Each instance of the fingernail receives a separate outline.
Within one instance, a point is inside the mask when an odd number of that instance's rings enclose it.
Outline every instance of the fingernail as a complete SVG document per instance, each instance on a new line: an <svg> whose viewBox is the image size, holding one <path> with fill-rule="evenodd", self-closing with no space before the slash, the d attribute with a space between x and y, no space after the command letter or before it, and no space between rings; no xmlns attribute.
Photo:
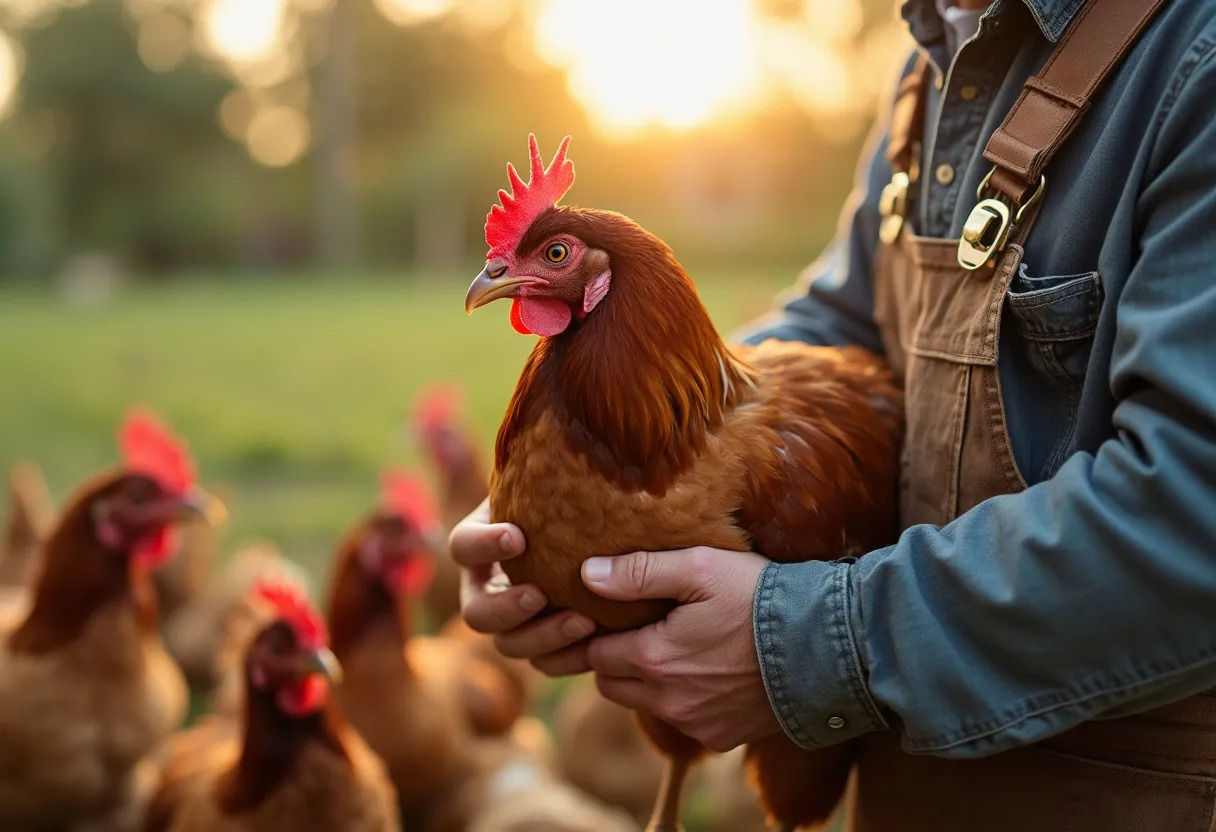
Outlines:
<svg viewBox="0 0 1216 832"><path fill-rule="evenodd" d="M505 552L513 555L518 553L514 542L510 534L504 531L499 541L501 549Z"/></svg>
<svg viewBox="0 0 1216 832"><path fill-rule="evenodd" d="M539 612L545 605L545 599L535 592L527 591L520 596L519 603L522 609L529 612Z"/></svg>
<svg viewBox="0 0 1216 832"><path fill-rule="evenodd" d="M595 583L601 583L607 581L611 574L611 559L604 557L594 557L586 560L583 565L583 573L586 580Z"/></svg>
<svg viewBox="0 0 1216 832"><path fill-rule="evenodd" d="M594 631L595 627L593 623L585 619L576 617L573 617L564 622L562 629L563 633L571 638L580 639L590 635Z"/></svg>

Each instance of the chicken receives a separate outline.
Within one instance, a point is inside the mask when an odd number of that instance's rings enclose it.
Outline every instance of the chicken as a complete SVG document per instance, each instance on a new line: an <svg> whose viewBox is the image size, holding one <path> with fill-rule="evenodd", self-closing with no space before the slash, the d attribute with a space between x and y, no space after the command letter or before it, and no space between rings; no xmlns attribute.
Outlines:
<svg viewBox="0 0 1216 832"><path fill-rule="evenodd" d="M603 697L589 678L576 681L566 693L559 706L555 718L558 763L563 776L580 789L608 804L622 807L641 822L648 817L655 800L664 761L641 733L632 712Z"/></svg>
<svg viewBox="0 0 1216 832"><path fill-rule="evenodd" d="M509 737L479 740L471 751L472 771L454 789L443 796L433 816L423 828L424 832L636 832L638 826L623 812L604 805L561 780L554 771L549 755L544 729L537 721L528 719L520 722Z"/></svg>
<svg viewBox="0 0 1216 832"><path fill-rule="evenodd" d="M525 365L498 434L490 486L492 520L519 524L529 541L525 554L502 563L512 583L538 583L554 606L580 610L609 632L662 620L673 604L667 601L616 602L594 595L580 580L581 563L590 556L704 546L760 553L775 561L830 559L867 551L894 539L902 400L888 366L867 351L767 342L753 348L729 348L718 334L688 277L667 246L623 215L556 205L575 178L565 141L547 170L532 137L530 184L508 166L512 193L502 191L486 222L487 262L466 295L466 312L499 298L513 298L510 320L516 330L541 336ZM852 761L848 746L807 753L781 735L750 746L749 763L765 808L786 829L817 823L830 814L844 788ZM678 828L680 792L689 765L703 749L658 720L644 718L642 727L670 761L651 829L666 832Z"/></svg>
<svg viewBox="0 0 1216 832"><path fill-rule="evenodd" d="M335 559L328 614L335 652L345 668L345 683L337 692L338 700L354 725L386 763L399 795L402 818L410 829L431 810L434 798L461 778L468 744L476 734L497 735L507 732L523 707L510 683L491 665L477 659L467 643L441 638L413 638L414 602L426 588L431 574L431 550L437 519L430 497L418 482L404 474L386 473L382 505L354 527L343 540Z"/></svg>
<svg viewBox="0 0 1216 832"><path fill-rule="evenodd" d="M207 514L194 485L194 467L185 447L152 417L138 412L127 419L120 433L123 466L84 483L69 500L47 540L41 573L26 603L6 608L0 636L0 828L28 830L136 829L148 783L140 763L180 722L186 710L186 691L182 676L163 648L157 628L157 614L149 577L173 552L178 523Z"/></svg>
<svg viewBox="0 0 1216 832"><path fill-rule="evenodd" d="M227 578L213 576L217 531L213 524L193 523L181 529L181 541L177 554L151 575L166 649L181 668L191 688L207 691L215 682L213 667L223 622L236 600L249 590L249 580L226 587ZM10 510L3 539L0 543L0 590L10 587L26 587L34 580L41 565L38 548L50 525L53 509L45 482L37 466L30 461L14 465L9 478Z"/></svg>
<svg viewBox="0 0 1216 832"><path fill-rule="evenodd" d="M39 468L33 462L18 462L11 468L8 481L9 509L0 543L0 586L28 587L33 580L40 562L37 553L50 528L53 511L48 488Z"/></svg>
<svg viewBox="0 0 1216 832"><path fill-rule="evenodd" d="M483 501L488 493L488 472L476 439L461 418L461 397L459 389L450 385L431 388L420 397L415 408L415 430L422 452L440 478L440 520L446 528L452 528Z"/></svg>
<svg viewBox="0 0 1216 832"><path fill-rule="evenodd" d="M262 580L282 577L302 581L302 572L285 558L273 544L261 540L245 544L218 570L210 571L214 559L214 539L187 536L182 554L188 556L196 571L188 581L172 581L157 594L164 601L166 590L190 588L174 613L163 620L162 631L167 649L181 667L191 687L199 691L207 691L224 683L219 671L224 659L220 659L231 617L240 615L252 586ZM238 690L241 686L239 667L244 647L242 643L236 653L228 657L238 668L228 678ZM199 575L205 566L210 574Z"/></svg>
<svg viewBox="0 0 1216 832"><path fill-rule="evenodd" d="M414 421L415 433L421 450L440 480L441 520L444 528L451 529L484 500L488 492L488 473L475 439L459 419L460 403L459 390L451 385L427 390L416 404ZM435 626L440 627L458 618L460 607L460 570L444 549L436 559L432 585L424 600L428 614Z"/></svg>
<svg viewBox="0 0 1216 832"><path fill-rule="evenodd" d="M222 714L208 717L170 742L166 767L144 823L145 832L258 832L274 830L308 830L312 832L396 832L399 828L395 796L383 763L344 720L329 684L340 677L340 668L330 650L323 620L300 590L287 582L266 582L255 588L257 601L268 606L270 613L246 650L243 675L245 686L241 716L235 720Z"/></svg>

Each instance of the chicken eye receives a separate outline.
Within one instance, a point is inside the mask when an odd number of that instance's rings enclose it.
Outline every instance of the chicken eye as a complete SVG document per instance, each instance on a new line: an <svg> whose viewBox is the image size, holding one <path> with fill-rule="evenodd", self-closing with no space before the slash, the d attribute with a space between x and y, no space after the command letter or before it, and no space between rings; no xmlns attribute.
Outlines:
<svg viewBox="0 0 1216 832"><path fill-rule="evenodd" d="M560 263L567 259L569 253L569 249L565 244L559 243L554 243L547 247L544 255L547 261L556 264Z"/></svg>

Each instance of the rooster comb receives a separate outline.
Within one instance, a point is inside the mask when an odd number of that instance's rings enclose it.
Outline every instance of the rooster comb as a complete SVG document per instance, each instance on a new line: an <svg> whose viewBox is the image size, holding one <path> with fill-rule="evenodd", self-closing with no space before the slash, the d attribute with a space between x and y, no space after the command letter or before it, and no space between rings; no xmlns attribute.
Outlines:
<svg viewBox="0 0 1216 832"><path fill-rule="evenodd" d="M194 484L196 475L194 463L185 442L174 435L152 412L137 410L128 414L119 430L118 443L125 468L130 472L145 475L157 481L165 489L178 494L186 493Z"/></svg>
<svg viewBox="0 0 1216 832"><path fill-rule="evenodd" d="M419 479L405 472L387 469L382 475L381 480L382 503L385 509L406 518L421 530L427 531L438 525L438 512L434 501L429 491Z"/></svg>
<svg viewBox="0 0 1216 832"><path fill-rule="evenodd" d="M507 170L512 192L498 190L499 204L494 205L489 212L485 226L486 241L490 248L487 259L503 256L513 251L533 221L542 213L556 204L570 188L575 178L573 163L565 158L571 137L565 136L547 169L540 155L535 134L529 134L530 166L529 182L525 184L512 164L508 163Z"/></svg>
<svg viewBox="0 0 1216 832"><path fill-rule="evenodd" d="M418 400L415 409L415 420L418 427L425 432L433 431L451 423L460 411L463 400L462 390L454 384L438 384L427 389Z"/></svg>
<svg viewBox="0 0 1216 832"><path fill-rule="evenodd" d="M325 623L316 608L301 587L281 578L260 580L254 587L253 598L268 605L275 615L288 623L294 631L302 647L306 649L318 649L328 645L328 635Z"/></svg>

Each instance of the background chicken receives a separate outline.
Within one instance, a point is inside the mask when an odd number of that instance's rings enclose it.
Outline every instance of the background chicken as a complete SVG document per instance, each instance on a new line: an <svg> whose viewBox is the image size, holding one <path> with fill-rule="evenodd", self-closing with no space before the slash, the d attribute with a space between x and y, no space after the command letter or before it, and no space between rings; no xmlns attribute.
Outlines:
<svg viewBox="0 0 1216 832"><path fill-rule="evenodd" d="M517 523L528 538L528 552L503 564L513 583L538 583L554 605L579 609L610 630L640 626L663 618L670 601L612 602L590 592L580 580L581 562L591 556L706 545L727 550L755 550L776 561L831 559L876 547L894 537L898 442L902 431L901 398L882 360L860 349L835 349L769 342L752 349L726 347L685 273L666 245L621 214L556 206L575 178L567 157L568 137L547 170L531 137L531 180L526 186L510 165L511 194L502 191L486 222L487 263L466 296L466 312L498 298L512 297L510 321L518 331L542 336L527 362L498 435L491 487L492 520ZM767 810L788 829L828 817L844 789L851 763L849 748L805 752L780 735L749 747L751 767ZM682 778L700 746L661 723L645 719L647 733L672 760L652 829L677 829Z"/></svg>
<svg viewBox="0 0 1216 832"><path fill-rule="evenodd" d="M452 385L432 387L420 397L415 407L414 422L415 434L424 456L437 476L439 484L440 518L444 528L450 530L485 499L488 493L488 471L474 436L462 419L460 390ZM459 617L460 570L444 549L438 551L435 561L433 583L425 598L427 612L436 628Z"/></svg>
<svg viewBox="0 0 1216 832"><path fill-rule="evenodd" d="M577 787L608 804L623 807L637 820L646 821L654 804L663 767L663 759L642 735L632 712L603 697L590 677L575 680L565 693L554 716L558 766L564 777Z"/></svg>
<svg viewBox="0 0 1216 832"><path fill-rule="evenodd" d="M50 495L41 471L34 462L24 461L13 465L8 476L8 510L0 540L0 586L26 587L33 580L37 562L37 551L50 529L53 511Z"/></svg>
<svg viewBox="0 0 1216 832"><path fill-rule="evenodd" d="M430 496L415 479L394 472L385 475L382 505L346 534L335 559L328 613L334 650L345 669L345 682L337 692L338 700L356 728L385 761L398 791L402 813L407 828L424 818L441 792L454 787L468 763L469 744L475 735L502 735L510 729L524 706L515 688L494 666L479 659L469 642L442 638L414 638L415 601L426 589L432 570L432 544L438 519Z"/></svg>
<svg viewBox="0 0 1216 832"><path fill-rule="evenodd" d="M268 622L256 633L245 654L243 706L239 721L218 714L173 739L168 752L170 757L144 826L146 832L258 832L274 830L309 830L313 832L396 832L399 827L394 793L382 763L345 722L330 690L330 682L341 672L329 648L324 622L301 591L288 583L266 583L256 589L257 601L269 607Z"/></svg>
<svg viewBox="0 0 1216 832"><path fill-rule="evenodd" d="M214 538L186 535L182 554L187 556L194 569L189 579L158 584L158 598L164 598L166 592L175 592L188 585L190 589L171 615L163 616L162 631L167 649L180 666L193 690L206 692L225 684L222 672L226 662L237 665L227 678L234 687L240 688L240 666L245 645L240 637L236 637L236 644L223 656L234 617L240 620L245 615L250 591L259 581L282 578L304 583L304 576L299 568L283 557L277 546L267 541L253 541L240 546L227 562L217 566L213 552ZM199 576L205 564L207 571Z"/></svg>
<svg viewBox="0 0 1216 832"><path fill-rule="evenodd" d="M456 787L441 797L433 816L423 828L423 832L636 832L637 826L624 811L611 808L562 780L553 767L547 733L539 721L529 719L519 722L509 736L478 740L471 749L469 770Z"/></svg>
<svg viewBox="0 0 1216 832"><path fill-rule="evenodd" d="M0 654L0 829L134 829L146 797L139 761L181 721L187 701L182 676L162 648L149 576L174 550L177 523L204 515L199 493L194 490L194 466L184 446L147 414L130 416L120 432L123 467L85 482L68 501L46 543L42 568L28 603L0 622L4 633Z"/></svg>
<svg viewBox="0 0 1216 832"><path fill-rule="evenodd" d="M151 575L165 648L182 670L192 690L207 691L216 683L214 665L227 618L258 577L277 575L291 568L266 545L244 547L223 569L217 570L217 529L212 523L194 523L183 526L176 553ZM0 588L25 589L37 578L42 563L39 545L50 529L54 508L40 469L32 462L21 462L12 467L9 479L9 511L0 545Z"/></svg>

